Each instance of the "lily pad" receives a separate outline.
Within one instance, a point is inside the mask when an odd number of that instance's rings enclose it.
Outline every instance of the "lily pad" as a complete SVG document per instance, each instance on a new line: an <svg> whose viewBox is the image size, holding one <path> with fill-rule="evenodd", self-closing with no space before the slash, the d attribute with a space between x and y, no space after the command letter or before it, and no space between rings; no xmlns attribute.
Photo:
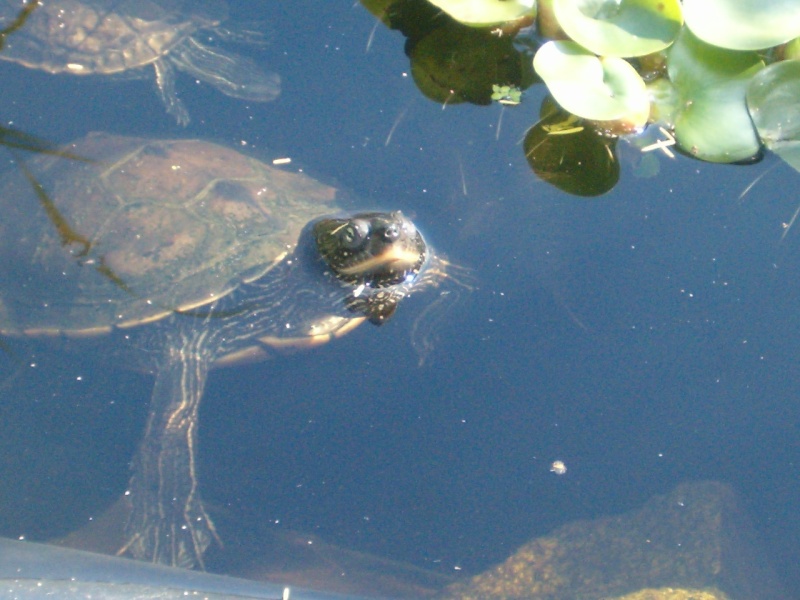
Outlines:
<svg viewBox="0 0 800 600"><path fill-rule="evenodd" d="M677 36L683 24L680 1L673 0L553 0L553 9L559 24L571 39L598 55L620 57L633 57L647 55L664 49L670 45Z"/></svg>
<svg viewBox="0 0 800 600"><path fill-rule="evenodd" d="M800 61L790 60L773 64L759 72L751 81L747 89L746 98L751 117L762 140L768 148L780 156L800 172Z"/></svg>
<svg viewBox="0 0 800 600"><path fill-rule="evenodd" d="M741 50L754 50L772 47L788 41L800 35L800 3L796 0L683 0L684 17L687 25L697 37L710 44L725 48Z"/></svg>
<svg viewBox="0 0 800 600"><path fill-rule="evenodd" d="M432 4L444 11L461 23L474 26L486 26L497 25L523 18L535 16L535 0L430 0Z"/></svg>
<svg viewBox="0 0 800 600"><path fill-rule="evenodd" d="M599 58L572 41L553 41L545 44L537 51L533 61L534 69L545 82L550 92L558 103L567 111L580 117L597 121L622 121L631 129L644 126L649 115L649 100L644 82L632 66L623 59L612 57Z"/></svg>

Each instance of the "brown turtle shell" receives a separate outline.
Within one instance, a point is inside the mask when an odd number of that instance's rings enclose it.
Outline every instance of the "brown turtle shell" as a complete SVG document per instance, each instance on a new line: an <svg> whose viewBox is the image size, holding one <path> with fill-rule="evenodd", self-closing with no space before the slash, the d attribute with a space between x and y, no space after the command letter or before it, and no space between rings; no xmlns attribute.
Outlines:
<svg viewBox="0 0 800 600"><path fill-rule="evenodd" d="M227 6L223 0L203 0L197 3L178 0L57 0L41 1L27 13L24 9L31 4L22 0L0 0L0 22L5 28L14 26L14 31L7 35L0 58L52 73L93 74L113 74L151 64L166 55L173 48L200 30L215 27L227 18Z"/></svg>
<svg viewBox="0 0 800 600"><path fill-rule="evenodd" d="M177 94L174 82L174 69L186 72L231 97L257 102L273 101L280 92L280 76L263 69L251 59L216 47L207 49L197 38L200 31L218 31L218 37L250 43L260 42L258 34L250 32L235 33L218 27L227 17L227 4L222 0L0 0L0 58L51 73L67 73L77 75L114 74L140 69L150 64L154 68L157 91L168 113L174 116L179 124L186 125L191 118Z"/></svg>
<svg viewBox="0 0 800 600"><path fill-rule="evenodd" d="M7 334L80 336L98 334L157 321L175 313L196 309L224 297L241 284L263 275L292 251L304 226L315 218L338 212L337 190L300 173L279 169L226 147L200 140L151 140L96 133L65 148L75 158L43 155L20 165L0 183L0 254L4 259L0 265L0 331Z"/></svg>

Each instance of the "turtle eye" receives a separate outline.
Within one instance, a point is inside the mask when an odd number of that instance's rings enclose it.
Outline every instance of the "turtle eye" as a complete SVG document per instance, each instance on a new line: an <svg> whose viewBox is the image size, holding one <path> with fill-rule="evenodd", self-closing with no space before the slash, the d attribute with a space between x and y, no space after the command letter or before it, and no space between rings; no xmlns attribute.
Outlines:
<svg viewBox="0 0 800 600"><path fill-rule="evenodd" d="M369 234L370 227L368 222L363 219L352 219L345 227L340 230L339 236L344 247L348 249L355 249L362 245Z"/></svg>
<svg viewBox="0 0 800 600"><path fill-rule="evenodd" d="M396 223L389 223L384 229L382 233L384 240L391 242L399 238L401 233L399 225Z"/></svg>

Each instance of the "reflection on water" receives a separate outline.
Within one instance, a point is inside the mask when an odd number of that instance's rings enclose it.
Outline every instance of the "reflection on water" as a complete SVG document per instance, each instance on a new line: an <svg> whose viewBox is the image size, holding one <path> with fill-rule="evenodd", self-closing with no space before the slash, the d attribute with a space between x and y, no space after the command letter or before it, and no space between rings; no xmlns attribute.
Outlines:
<svg viewBox="0 0 800 600"><path fill-rule="evenodd" d="M424 99L411 80L402 35L379 26L362 8L307 1L274 4L230 2L228 24L268 23L269 43L235 48L261 69L281 73L282 94L271 104L227 97L185 75L174 78L176 94L191 110L192 122L180 128L145 82L125 77L55 75L7 61L0 63L2 125L60 145L96 131L156 138L197 137L292 157L294 164L367 198L370 208L401 208L450 259L473 270L476 288L441 323L431 357L421 369L409 335L426 300L415 296L377 335L359 330L314 352L215 372L206 391L198 440L200 478L224 546L209 549L206 567L243 573L285 538L312 540L462 579L502 563L527 542L574 521L627 512L687 480L716 479L734 487L766 548L764 555L790 584L800 581L793 559L800 532L792 501L797 495L796 392L797 318L797 236L777 242L795 207L786 167L775 168L736 203L760 167L737 169L662 157L659 177L639 180L624 169L617 188L598 200L575 200L534 179L518 146L541 101L525 96L518 107L446 105ZM145 424L151 378L120 368L105 337L38 346L3 338L0 444L5 483L0 488L0 533L43 540L62 536L100 518L126 489L130 460ZM331 577L348 578L352 563L320 553ZM559 477L549 470L556 456L569 470ZM98 537L107 541L123 526L118 521ZM187 34L205 47L210 33Z"/></svg>

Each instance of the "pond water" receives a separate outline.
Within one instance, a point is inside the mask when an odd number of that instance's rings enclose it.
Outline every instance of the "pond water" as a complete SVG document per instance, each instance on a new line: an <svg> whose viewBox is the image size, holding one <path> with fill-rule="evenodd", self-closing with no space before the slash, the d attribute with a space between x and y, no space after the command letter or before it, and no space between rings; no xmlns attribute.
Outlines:
<svg viewBox="0 0 800 600"><path fill-rule="evenodd" d="M289 156L309 174L353 192L369 208L401 209L413 217L440 254L470 270L467 289L456 289L433 329L434 346L421 365L410 335L417 317L439 292L415 295L381 328L366 326L317 350L212 372L201 411L200 470L204 494L226 546L211 552L208 568L225 571L253 559L254 545L236 542L256 531L303 531L343 547L449 574L478 572L507 557L517 546L566 522L627 511L682 482L711 479L727 482L740 494L773 563L789 585L800 586L796 557L800 540L798 394L800 229L782 230L797 207L796 173L771 157L754 166L716 166L687 159L662 157L659 176L640 179L629 164L614 191L595 199L565 195L530 173L519 142L537 117L542 87L531 90L520 107L444 105L425 99L413 84L401 34L384 28L358 3L298 1L289 3L231 2L231 21L257 24L268 33L269 44L235 49L283 77L281 96L263 105L227 97L181 73L176 86L193 120L182 128L165 112L150 79L56 76L0 61L2 124L62 144L94 131L153 137L198 137L272 156ZM4 339L0 416L0 535L45 540L79 529L121 497L129 476L129 463L144 427L153 378L98 360L94 350L33 350ZM554 460L564 461L566 474L550 472ZM15 167L2 149L3 170Z"/></svg>

